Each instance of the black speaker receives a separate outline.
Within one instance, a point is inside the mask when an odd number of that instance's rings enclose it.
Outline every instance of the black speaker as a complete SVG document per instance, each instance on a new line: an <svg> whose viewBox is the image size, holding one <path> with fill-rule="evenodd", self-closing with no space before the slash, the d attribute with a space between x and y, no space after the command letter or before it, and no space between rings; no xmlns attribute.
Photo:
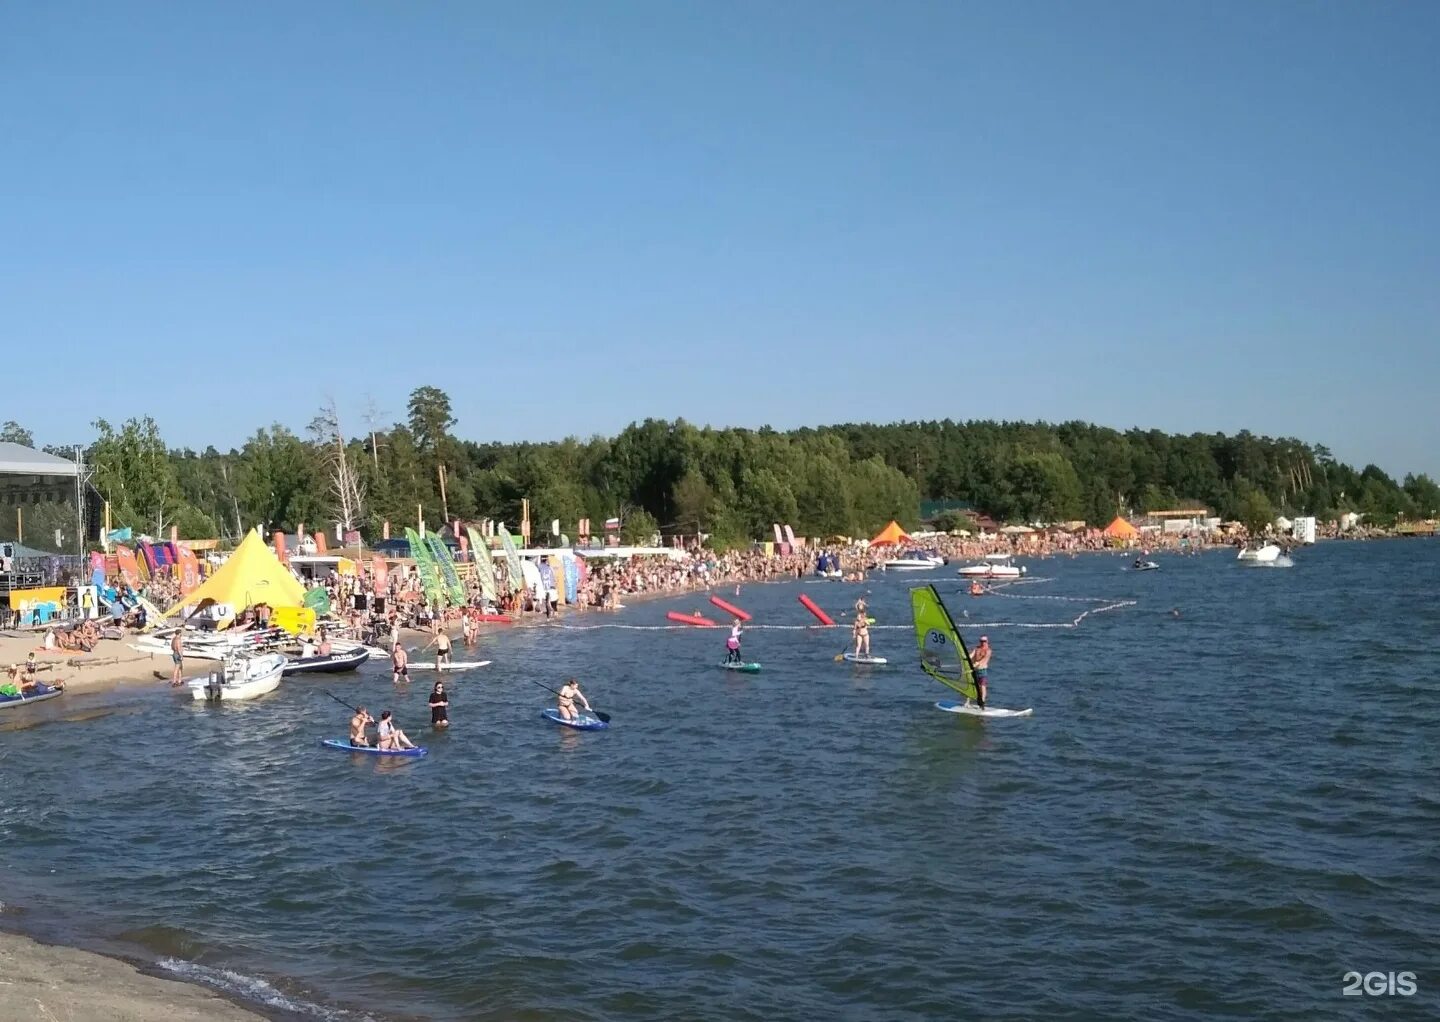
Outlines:
<svg viewBox="0 0 1440 1022"><path fill-rule="evenodd" d="M353 610L360 612L366 611L368 607L369 598L368 594L361 593L353 595Z"/></svg>
<svg viewBox="0 0 1440 1022"><path fill-rule="evenodd" d="M384 596L374 596L373 607L374 614L384 614L386 611L386 602Z"/></svg>

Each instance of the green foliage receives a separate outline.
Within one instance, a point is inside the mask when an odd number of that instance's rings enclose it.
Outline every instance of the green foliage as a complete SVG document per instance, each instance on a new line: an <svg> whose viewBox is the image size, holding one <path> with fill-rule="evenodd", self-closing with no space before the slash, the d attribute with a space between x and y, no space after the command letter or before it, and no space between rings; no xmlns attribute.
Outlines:
<svg viewBox="0 0 1440 1022"><path fill-rule="evenodd" d="M628 545L648 545L660 530L659 525L654 516L642 509L636 509L625 516L621 525L621 541Z"/></svg>
<svg viewBox="0 0 1440 1022"><path fill-rule="evenodd" d="M921 499L961 502L1001 520L1021 522L1084 519L1102 525L1120 511L1203 505L1227 517L1268 524L1277 513L1321 515L1356 509L1378 519L1429 514L1440 507L1440 488L1426 476L1406 476L1403 486L1372 465L1358 471L1337 462L1325 447L1243 433L1176 436L1153 430L1118 431L1084 423L956 422L951 420L883 425L847 424L789 431L699 428L683 420L634 422L615 436L542 443L486 443L457 439L450 397L435 387L420 387L408 398L406 422L384 429L377 422L345 447L363 493L366 536L377 539L386 520L394 533L422 516L434 526L447 507L451 517L520 520L521 500L529 498L536 535L547 534L553 518L571 535L579 518L621 517L626 540L707 532L718 547L770 537L772 523L789 523L800 536L869 535L893 518L913 530ZM299 438L280 425L258 431L239 451L166 451L153 420L137 418L117 430L102 421L89 456L98 490L112 502L115 523L150 530L173 522L189 535L219 532L232 537L259 523L275 529L333 524L335 499L327 464L337 442ZM965 516L947 515L935 524L943 528L965 528ZM445 468L445 504L438 489L440 466Z"/></svg>
<svg viewBox="0 0 1440 1022"><path fill-rule="evenodd" d="M26 447L34 448L34 438L31 432L12 420L6 420L0 427L0 442L7 442L19 444Z"/></svg>

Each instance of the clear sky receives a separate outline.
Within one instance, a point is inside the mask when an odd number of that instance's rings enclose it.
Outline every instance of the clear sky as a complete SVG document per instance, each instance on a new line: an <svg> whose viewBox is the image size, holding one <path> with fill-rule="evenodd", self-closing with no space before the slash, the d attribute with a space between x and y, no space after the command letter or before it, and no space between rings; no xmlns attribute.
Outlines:
<svg viewBox="0 0 1440 1022"><path fill-rule="evenodd" d="M302 429L326 391L335 394L354 434L366 393L396 420L414 386L433 383L451 394L464 438L515 440L612 431L649 415L734 426L932 418L1085 419L1119 427L1285 434L1327 444L1345 461L1440 473L1440 3L872 2L418 2L74 3L50 0L0 11L0 419L18 418L46 443L90 439L89 420L153 414L172 445L229 447L271 420Z"/></svg>

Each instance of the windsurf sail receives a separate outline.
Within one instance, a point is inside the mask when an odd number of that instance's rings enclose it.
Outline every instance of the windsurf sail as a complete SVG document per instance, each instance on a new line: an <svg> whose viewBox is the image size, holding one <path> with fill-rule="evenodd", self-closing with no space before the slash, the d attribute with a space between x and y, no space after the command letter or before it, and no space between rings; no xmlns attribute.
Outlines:
<svg viewBox="0 0 1440 1022"><path fill-rule="evenodd" d="M525 581L521 561L513 540L507 529L502 524L499 528L502 544L506 557L510 585L512 592L518 592L525 588Z"/></svg>
<svg viewBox="0 0 1440 1022"><path fill-rule="evenodd" d="M454 606L464 606L466 602L463 584L460 580L448 546L435 535L431 534L424 537L427 543L444 591Z"/></svg>
<svg viewBox="0 0 1440 1022"><path fill-rule="evenodd" d="M916 637L922 667L932 678L962 694L966 699L977 700L978 696L973 667L966 647L949 613L934 587L934 585L911 589L912 610Z"/></svg>
<svg viewBox="0 0 1440 1022"><path fill-rule="evenodd" d="M427 603L437 608L443 605L443 596L438 569L433 560L427 545L415 530L407 528L405 534L421 580Z"/></svg>
<svg viewBox="0 0 1440 1022"><path fill-rule="evenodd" d="M497 603L497 596L491 554L488 546L473 527L466 527L467 534L484 598L492 603Z"/></svg>

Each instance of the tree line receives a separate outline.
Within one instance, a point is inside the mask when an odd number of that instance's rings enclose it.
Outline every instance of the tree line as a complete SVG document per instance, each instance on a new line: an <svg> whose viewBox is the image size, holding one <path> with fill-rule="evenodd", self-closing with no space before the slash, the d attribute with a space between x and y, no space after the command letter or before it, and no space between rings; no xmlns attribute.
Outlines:
<svg viewBox="0 0 1440 1022"><path fill-rule="evenodd" d="M1440 508L1440 488L1425 475L1408 475L1399 483L1373 464L1358 470L1337 461L1325 447L1290 438L1112 429L1080 422L940 421L838 425L790 430L697 427L682 420L635 422L613 437L522 443L485 443L459 438L448 394L428 385L410 394L404 422L382 425L371 412L362 433L347 432L332 401L320 409L302 435L278 423L260 428L237 450L170 448L151 417L134 418L118 426L99 419L87 454L96 490L111 506L111 525L162 535L174 524L185 537L236 537L250 528L357 528L373 542L389 520L396 532L422 515L432 527L445 520L495 518L516 526L527 498L537 539L555 518L572 537L579 519L621 518L627 541L652 535L709 533L717 545L735 545L770 536L772 523L790 523L800 536L869 535L893 518L909 529L918 526L921 500L955 501L1003 522L1080 521L1103 525L1116 515L1192 505L1257 526L1284 512L1329 518L1354 510L1383 525L1402 517L1430 517ZM33 445L33 438L15 423L6 423L0 437Z"/></svg>

